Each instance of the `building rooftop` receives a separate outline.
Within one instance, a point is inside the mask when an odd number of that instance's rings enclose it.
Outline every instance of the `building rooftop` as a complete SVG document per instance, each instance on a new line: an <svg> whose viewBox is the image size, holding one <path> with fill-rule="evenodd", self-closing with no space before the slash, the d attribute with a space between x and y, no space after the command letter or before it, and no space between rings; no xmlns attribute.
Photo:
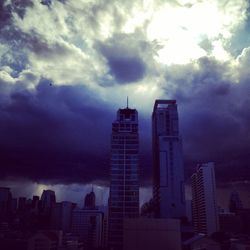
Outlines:
<svg viewBox="0 0 250 250"><path fill-rule="evenodd" d="M155 102L154 107L153 111L154 109L154 111L159 108L169 107L167 106L170 105L176 104L176 100L171 100L157 99Z"/></svg>

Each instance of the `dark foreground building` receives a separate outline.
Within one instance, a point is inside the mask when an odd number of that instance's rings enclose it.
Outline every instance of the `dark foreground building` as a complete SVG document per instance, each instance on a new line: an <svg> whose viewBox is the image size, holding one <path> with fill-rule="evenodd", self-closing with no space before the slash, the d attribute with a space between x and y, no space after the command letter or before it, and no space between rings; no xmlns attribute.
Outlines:
<svg viewBox="0 0 250 250"><path fill-rule="evenodd" d="M116 121L113 122L112 126L111 149L111 168L110 173L111 177L109 203L109 235L108 242L111 249L121 249L123 242L123 222L125 218L137 218L139 215L139 191L138 168L138 146L139 142L138 131L138 114L136 109L132 109L128 108L118 110Z"/></svg>

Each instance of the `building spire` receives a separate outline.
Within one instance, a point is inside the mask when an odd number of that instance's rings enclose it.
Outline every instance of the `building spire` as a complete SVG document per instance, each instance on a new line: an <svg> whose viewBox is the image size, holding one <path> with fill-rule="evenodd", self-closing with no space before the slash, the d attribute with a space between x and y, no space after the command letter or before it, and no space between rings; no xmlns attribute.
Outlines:
<svg viewBox="0 0 250 250"><path fill-rule="evenodd" d="M128 107L128 95L127 97L127 109Z"/></svg>

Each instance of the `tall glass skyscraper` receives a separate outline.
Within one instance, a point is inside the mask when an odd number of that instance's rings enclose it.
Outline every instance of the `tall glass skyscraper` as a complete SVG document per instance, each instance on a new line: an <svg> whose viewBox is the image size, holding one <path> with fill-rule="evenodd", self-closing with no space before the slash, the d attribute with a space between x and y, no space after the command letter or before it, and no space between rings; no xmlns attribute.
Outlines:
<svg viewBox="0 0 250 250"><path fill-rule="evenodd" d="M182 149L182 141L179 132L177 105L175 100L157 100L156 99L152 116L152 139L153 161L153 195L156 208L155 211L155 216L159 218L179 218L186 215L185 210L184 180L183 158Z"/></svg>
<svg viewBox="0 0 250 250"><path fill-rule="evenodd" d="M138 128L138 114L136 109L132 109L128 108L120 109L117 112L116 122L115 120L112 125L111 148L111 177L109 203L109 246L114 249L121 249L123 242L123 218L135 218L139 216L139 187L138 154L139 143Z"/></svg>

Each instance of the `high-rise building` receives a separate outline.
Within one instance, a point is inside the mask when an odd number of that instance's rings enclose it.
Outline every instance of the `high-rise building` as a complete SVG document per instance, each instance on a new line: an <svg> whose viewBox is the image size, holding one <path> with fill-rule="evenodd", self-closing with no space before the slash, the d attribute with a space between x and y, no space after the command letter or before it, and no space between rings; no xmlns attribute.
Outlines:
<svg viewBox="0 0 250 250"><path fill-rule="evenodd" d="M19 212L24 212L26 209L27 203L26 205L27 200L26 197L19 197L18 202L18 208Z"/></svg>
<svg viewBox="0 0 250 250"><path fill-rule="evenodd" d="M87 208L92 209L90 208L95 208L96 206L96 199L94 191L92 190L90 193L86 194L84 202L84 207Z"/></svg>
<svg viewBox="0 0 250 250"><path fill-rule="evenodd" d="M193 174L191 178L192 196L192 204L193 218L194 228L196 233L203 233L209 235L219 230L218 213L216 198L216 189L214 167L214 163L210 162L203 164L198 164L196 173Z"/></svg>
<svg viewBox="0 0 250 250"><path fill-rule="evenodd" d="M159 218L179 218L185 216L185 205L184 182L183 156L182 149L182 141L179 132L178 118L177 105L175 100L156 100L155 103L152 116L152 139L153 161L153 195L155 206L155 216Z"/></svg>
<svg viewBox="0 0 250 250"><path fill-rule="evenodd" d="M51 209L51 208L56 202L56 196L54 191L50 190L43 190L42 197L41 195L41 200L42 208L45 209Z"/></svg>
<svg viewBox="0 0 250 250"><path fill-rule="evenodd" d="M103 240L103 219L104 215L102 211L97 208L95 209L89 209L85 208L87 209L74 209L72 215L72 226L71 230L73 234L78 236L83 242L83 244L87 247L86 249L98 248L102 246Z"/></svg>
<svg viewBox="0 0 250 250"><path fill-rule="evenodd" d="M111 166L110 173L111 177L109 203L109 224L108 226L109 234L108 238L109 246L114 249L121 249L123 242L123 222L125 218L137 218L139 215L139 203L138 156L139 139L138 132L138 114L136 109L132 109L128 108L120 109L117 112L117 117L112 125L111 148Z"/></svg>
<svg viewBox="0 0 250 250"><path fill-rule="evenodd" d="M55 203L52 207L51 211L50 224L51 229L61 230L65 233L66 232L70 232L71 228L72 216L73 211L76 206L76 204L71 202L65 201L59 203Z"/></svg>
<svg viewBox="0 0 250 250"><path fill-rule="evenodd" d="M0 222L6 222L10 219L11 213L11 211L12 195L10 189L11 188L4 187L0 187Z"/></svg>
<svg viewBox="0 0 250 250"><path fill-rule="evenodd" d="M235 213L239 210L243 208L243 206L238 192L234 190L231 194L229 202L229 211L233 213Z"/></svg>

